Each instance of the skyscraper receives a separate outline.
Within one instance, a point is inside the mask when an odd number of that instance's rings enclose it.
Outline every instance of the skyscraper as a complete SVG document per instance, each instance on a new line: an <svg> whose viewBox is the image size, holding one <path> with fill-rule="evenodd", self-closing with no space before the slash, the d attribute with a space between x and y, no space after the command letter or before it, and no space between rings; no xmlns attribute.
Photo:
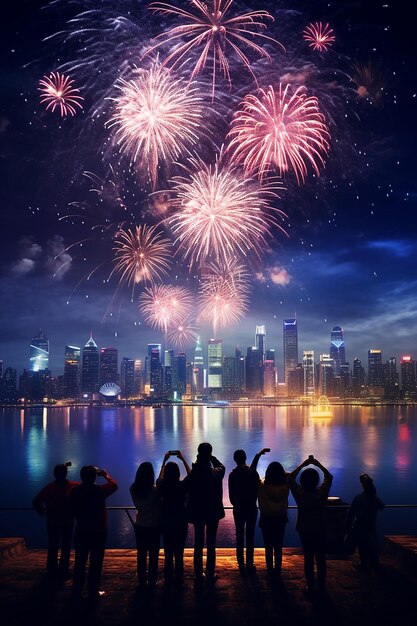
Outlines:
<svg viewBox="0 0 417 626"><path fill-rule="evenodd" d="M186 353L180 352L173 360L173 390L177 392L180 397L185 394L186 390Z"/></svg>
<svg viewBox="0 0 417 626"><path fill-rule="evenodd" d="M401 358L401 394L403 398L415 398L417 394L417 373L416 369L417 363L411 356L407 355Z"/></svg>
<svg viewBox="0 0 417 626"><path fill-rule="evenodd" d="M275 397L276 393L276 369L274 360L265 359L264 363L263 380L263 397Z"/></svg>
<svg viewBox="0 0 417 626"><path fill-rule="evenodd" d="M302 365L303 363L304 395L309 396L315 396L315 380L314 369L315 371L314 362L314 351L310 350L303 352L303 358Z"/></svg>
<svg viewBox="0 0 417 626"><path fill-rule="evenodd" d="M143 392L143 379L142 364L142 360L140 359L135 359L134 362L134 391L135 395Z"/></svg>
<svg viewBox="0 0 417 626"><path fill-rule="evenodd" d="M117 348L111 347L107 347L100 349L100 386L106 383L118 383L118 352Z"/></svg>
<svg viewBox="0 0 417 626"><path fill-rule="evenodd" d="M194 354L193 370L192 379L192 394L202 394L204 387L204 372L203 351L201 341L199 335L197 338Z"/></svg>
<svg viewBox="0 0 417 626"><path fill-rule="evenodd" d="M134 359L124 357L121 362L120 374L121 388L121 393L124 398L128 398L135 395L135 363Z"/></svg>
<svg viewBox="0 0 417 626"><path fill-rule="evenodd" d="M87 393L97 393L99 386L99 350L97 345L93 339L92 334L83 349L82 358L82 392Z"/></svg>
<svg viewBox="0 0 417 626"><path fill-rule="evenodd" d="M154 344L158 346L151 348L150 361L149 359L150 379L150 392L152 395L159 396L163 393L163 376L161 358L161 348L160 344Z"/></svg>
<svg viewBox="0 0 417 626"><path fill-rule="evenodd" d="M164 391L169 395L171 394L174 388L173 385L173 370L174 354L174 350L170 349L165 351L164 358Z"/></svg>
<svg viewBox="0 0 417 626"><path fill-rule="evenodd" d="M218 391L222 389L222 339L210 339L208 345L208 389L214 391Z"/></svg>
<svg viewBox="0 0 417 626"><path fill-rule="evenodd" d="M340 326L335 326L331 332L330 349L330 356L333 361L334 372L336 376L340 375L341 365L346 362L345 355L345 345L343 337L343 330Z"/></svg>
<svg viewBox="0 0 417 626"><path fill-rule="evenodd" d="M255 335L255 346L258 350L260 354L262 359L262 364L265 360L266 356L266 330L265 325L257 325Z"/></svg>
<svg viewBox="0 0 417 626"><path fill-rule="evenodd" d="M289 370L296 368L298 363L298 342L297 321L294 317L293 319L287 319L283 320L283 341L284 363L284 380L288 385L288 374Z"/></svg>
<svg viewBox="0 0 417 626"><path fill-rule="evenodd" d="M80 364L80 359L81 351L79 347L71 346L66 345L65 348L64 373L64 382L65 396L68 398L76 398L80 391L80 381L81 377Z"/></svg>
<svg viewBox="0 0 417 626"><path fill-rule="evenodd" d="M32 341L30 345L30 370L35 372L48 369L49 365L49 343L48 339L44 333L40 329L39 334L32 338Z"/></svg>
<svg viewBox="0 0 417 626"><path fill-rule="evenodd" d="M353 361L352 378L352 385L353 393L355 397L360 397L365 385L365 371L359 358L355 358Z"/></svg>
<svg viewBox="0 0 417 626"><path fill-rule="evenodd" d="M375 388L383 388L383 374L382 355L382 351L379 349L368 349L368 386Z"/></svg>
<svg viewBox="0 0 417 626"><path fill-rule="evenodd" d="M262 356L261 352L255 347L247 347L246 364L246 389L247 393L256 396L260 396L262 392L262 382L263 384L262 375L263 369Z"/></svg>
<svg viewBox="0 0 417 626"><path fill-rule="evenodd" d="M318 366L318 379L317 384L320 395L324 395L329 396L333 395L334 387L334 364L333 360L329 354L321 354Z"/></svg>

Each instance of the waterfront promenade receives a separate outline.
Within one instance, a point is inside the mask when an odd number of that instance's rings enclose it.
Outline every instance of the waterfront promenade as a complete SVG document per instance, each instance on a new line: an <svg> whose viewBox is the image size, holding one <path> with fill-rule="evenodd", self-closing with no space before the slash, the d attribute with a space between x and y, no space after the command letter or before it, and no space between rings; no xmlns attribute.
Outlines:
<svg viewBox="0 0 417 626"><path fill-rule="evenodd" d="M354 569L350 558L329 558L327 596L323 599L311 601L303 593L303 559L300 550L288 548L284 550L282 587L269 581L265 572L263 549L256 549L257 574L252 578L242 578L237 569L233 549L218 549L217 568L220 577L213 587L195 588L192 567L192 550L186 549L185 567L186 573L184 586L179 592L160 585L153 591L137 592L136 587L135 564L136 550L107 550L101 588L106 592L93 611L85 605L75 611L70 602L71 580L57 587L47 582L44 574L45 550L26 550L23 540L0 540L0 616L3 626L64 626L71 624L95 624L99 626L159 626L163 624L180 624L184 626L268 626L272 625L289 626L325 625L340 626L414 626L417 622L417 537L392 537L385 540L380 570L376 573L364 573Z"/></svg>

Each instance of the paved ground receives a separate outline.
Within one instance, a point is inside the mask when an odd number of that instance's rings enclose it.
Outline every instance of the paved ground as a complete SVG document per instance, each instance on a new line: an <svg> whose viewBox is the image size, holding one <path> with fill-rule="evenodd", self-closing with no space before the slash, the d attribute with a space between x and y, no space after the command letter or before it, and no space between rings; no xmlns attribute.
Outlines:
<svg viewBox="0 0 417 626"><path fill-rule="evenodd" d="M0 562L0 619L3 626L57 626L93 624L100 626L158 626L164 624L180 624L186 626L262 626L276 625L285 626L323 625L345 626L415 626L417 622L417 593L416 540L394 538L397 542L390 542L390 551L385 548L379 572L366 574L353 568L351 560L329 558L327 596L323 599L308 600L302 592L304 582L302 556L289 548L285 550L283 564L283 586L271 583L266 575L262 549L256 551L257 574L251 578L244 578L237 572L233 549L218 549L217 568L220 578L211 589L204 585L201 589L195 588L192 570L192 551L186 550L186 580L180 591L165 588L162 584L153 591L137 591L135 573L135 550L107 550L101 587L106 591L96 608L89 607L86 601L79 607L73 607L70 601L71 580L57 586L49 584L44 575L45 550L24 550L21 545L13 548Z"/></svg>

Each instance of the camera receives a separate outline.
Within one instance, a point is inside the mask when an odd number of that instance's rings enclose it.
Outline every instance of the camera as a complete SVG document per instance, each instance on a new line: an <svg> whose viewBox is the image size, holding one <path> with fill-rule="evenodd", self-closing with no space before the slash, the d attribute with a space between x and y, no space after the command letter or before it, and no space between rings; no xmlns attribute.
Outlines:
<svg viewBox="0 0 417 626"><path fill-rule="evenodd" d="M70 461L66 462L63 464L67 467L71 467L72 466L72 462Z"/></svg>

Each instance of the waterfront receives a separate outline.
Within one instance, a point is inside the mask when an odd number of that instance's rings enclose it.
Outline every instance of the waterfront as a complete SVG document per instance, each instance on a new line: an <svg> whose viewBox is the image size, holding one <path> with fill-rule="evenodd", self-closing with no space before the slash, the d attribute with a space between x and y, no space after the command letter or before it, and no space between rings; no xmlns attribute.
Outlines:
<svg viewBox="0 0 417 626"><path fill-rule="evenodd" d="M417 493L414 477L417 469L417 406L334 406L331 420L310 419L307 407L285 407L209 408L202 406L155 408L151 407L0 409L0 451L3 467L0 478L2 507L29 507L34 494L51 479L52 469L57 462L72 461L70 477L77 480L81 465L90 463L104 467L119 481L119 490L107 503L113 506L131 505L128 489L141 460L150 460L158 472L164 452L169 449L181 449L188 460L194 460L197 446L201 441L211 441L216 456L226 465L227 475L234 466L232 458L235 448L245 448L249 459L264 446L272 449L259 463L259 471L262 477L270 460L280 460L286 469L291 469L309 454L315 454L334 474L332 493L348 503L359 490L358 474L365 470L374 478L379 494L389 504L417 503ZM44 522L33 512L3 512L0 519L2 535L23 535L32 547L45 545ZM407 533L416 531L417 510L386 510L380 517L380 530L389 533ZM110 529L109 546L129 547L133 545L133 534L125 512L110 512ZM221 524L221 543L229 546L233 538L230 512ZM299 545L294 528L294 513L291 513L286 538L286 545ZM224 503L228 504L226 479L224 485Z"/></svg>

